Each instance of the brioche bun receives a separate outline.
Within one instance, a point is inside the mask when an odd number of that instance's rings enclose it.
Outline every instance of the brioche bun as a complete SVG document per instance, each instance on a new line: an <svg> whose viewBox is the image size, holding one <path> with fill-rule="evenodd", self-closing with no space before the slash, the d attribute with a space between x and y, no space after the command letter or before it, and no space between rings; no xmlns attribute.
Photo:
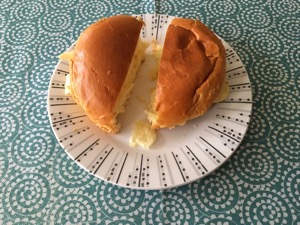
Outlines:
<svg viewBox="0 0 300 225"><path fill-rule="evenodd" d="M223 100L228 94L228 85L225 81L226 65L225 50L219 38L207 27L199 21L190 19L176 18L170 24L167 31L159 67L156 90L153 94L153 100L151 108L148 112L148 118L151 122L154 129L161 128L171 128L177 125L183 125L189 120L202 115L211 107L214 102ZM221 92L222 88L226 91Z"/></svg>
<svg viewBox="0 0 300 225"><path fill-rule="evenodd" d="M70 91L77 104L81 106L90 119L99 127L107 133L117 133L120 128L116 118L118 114L124 111L124 107L130 95L138 68L143 60L146 46L140 39L140 32L143 25L143 21L134 17L125 15L119 15L99 20L87 28L80 36L73 51L62 54L59 58L65 59L70 61Z"/></svg>

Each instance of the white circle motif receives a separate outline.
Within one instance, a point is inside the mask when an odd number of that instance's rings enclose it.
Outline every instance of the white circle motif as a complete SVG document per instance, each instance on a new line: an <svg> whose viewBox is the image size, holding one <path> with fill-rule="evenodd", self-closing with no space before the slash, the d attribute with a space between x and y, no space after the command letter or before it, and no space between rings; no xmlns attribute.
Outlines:
<svg viewBox="0 0 300 225"><path fill-rule="evenodd" d="M49 200L50 196L50 186L48 180L43 176L39 174L35 173L23 173L23 174L16 176L10 182L6 187L3 194L2 203L3 208L5 213L11 217L18 216L22 216L35 215L45 207Z"/></svg>

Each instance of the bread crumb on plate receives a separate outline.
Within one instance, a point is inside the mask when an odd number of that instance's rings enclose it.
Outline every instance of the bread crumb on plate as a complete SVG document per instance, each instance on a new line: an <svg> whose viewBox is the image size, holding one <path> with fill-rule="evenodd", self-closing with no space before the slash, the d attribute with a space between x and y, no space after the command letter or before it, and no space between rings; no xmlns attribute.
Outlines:
<svg viewBox="0 0 300 225"><path fill-rule="evenodd" d="M130 147L135 147L140 146L144 148L148 148L155 142L156 138L156 131L151 128L151 124L147 121L137 121L134 125L134 127L130 138L130 142L129 143Z"/></svg>
<svg viewBox="0 0 300 225"><path fill-rule="evenodd" d="M70 81L70 77L69 73L66 77L65 86L65 95L71 95L71 85Z"/></svg>

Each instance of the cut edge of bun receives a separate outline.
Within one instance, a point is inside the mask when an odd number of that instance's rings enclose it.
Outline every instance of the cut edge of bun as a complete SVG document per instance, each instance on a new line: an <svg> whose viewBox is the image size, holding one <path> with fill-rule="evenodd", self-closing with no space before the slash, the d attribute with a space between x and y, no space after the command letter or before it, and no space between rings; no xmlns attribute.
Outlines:
<svg viewBox="0 0 300 225"><path fill-rule="evenodd" d="M85 31L82 32L77 42L77 44L81 36L84 40L89 37L94 38L91 36L91 30L99 29L99 24L105 22L109 23L110 19L114 20L115 24L119 25L115 21L117 20L124 23L124 19L127 18L129 23L136 23L128 26L139 26L139 32L136 44L132 58L125 77L121 87L117 94L117 99L112 99L115 103L104 102L102 104L113 105L110 110L103 109L103 116L99 116L99 112L97 115L97 111L102 110L93 105L90 104L89 99L85 99L79 96L77 92L78 88L73 76L73 68L74 64L76 47L73 51L62 53L59 58L63 60L68 60L70 65L69 69L70 77L70 85L68 88L70 93L77 104L81 107L92 122L101 129L107 133L118 133L121 126L117 119L118 115L123 112L132 91L134 85L134 81L145 56L145 51L147 44L141 39L140 34L141 29L144 24L141 17L137 17L122 15L120 15L102 19L88 27ZM120 55L116 55L117 60L121 60L124 56L119 54ZM110 92L109 86L107 89L108 93ZM90 43L86 42L87 46ZM126 45L126 42L121 44ZM95 87L90 87L91 90ZM111 59L104 59L107 60L113 60ZM138 21L138 25L137 25L136 21ZM96 86L93 83L92 86ZM88 33L85 32L88 30ZM109 73L110 71L106 72Z"/></svg>

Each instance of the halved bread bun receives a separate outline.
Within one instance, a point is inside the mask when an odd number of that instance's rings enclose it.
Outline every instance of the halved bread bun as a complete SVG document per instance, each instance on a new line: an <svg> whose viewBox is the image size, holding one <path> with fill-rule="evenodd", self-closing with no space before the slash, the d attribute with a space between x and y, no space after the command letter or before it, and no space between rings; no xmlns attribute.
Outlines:
<svg viewBox="0 0 300 225"><path fill-rule="evenodd" d="M168 28L163 48L158 74L156 91L153 94L153 100L151 108L148 112L148 117L154 129L161 128L171 128L177 125L183 125L189 120L202 115L211 107L214 102L224 100L228 94L228 84L226 85L225 79L226 65L225 50L219 38L207 27L199 21L190 19L176 18L171 23Z"/></svg>
<svg viewBox="0 0 300 225"><path fill-rule="evenodd" d="M120 125L117 121L118 114L122 112L133 88L136 75L140 65L143 62L146 45L140 38L140 32L143 25L143 21L134 17L125 15L118 15L102 19L88 27L80 36L73 51L62 54L60 58L70 61L70 85L69 89L77 104L81 106L90 119L99 127L107 133L117 133L120 129Z"/></svg>

